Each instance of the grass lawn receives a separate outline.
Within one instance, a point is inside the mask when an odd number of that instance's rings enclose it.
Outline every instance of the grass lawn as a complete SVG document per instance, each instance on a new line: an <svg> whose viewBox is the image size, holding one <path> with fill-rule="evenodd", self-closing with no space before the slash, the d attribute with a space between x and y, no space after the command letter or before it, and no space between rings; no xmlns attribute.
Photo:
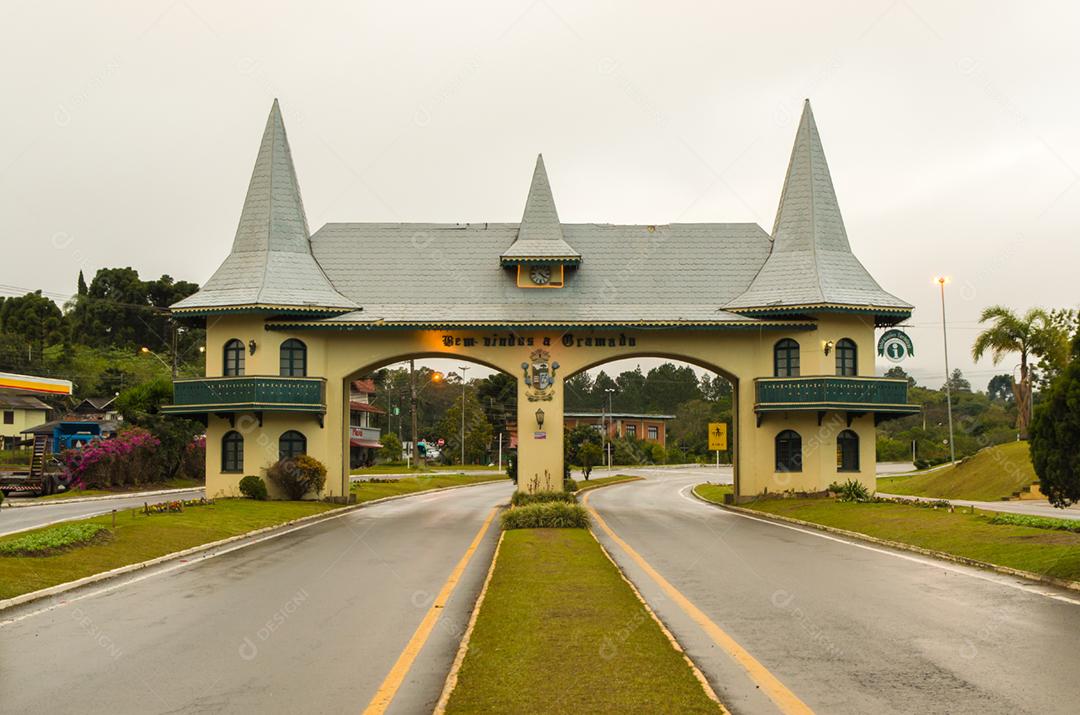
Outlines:
<svg viewBox="0 0 1080 715"><path fill-rule="evenodd" d="M695 493L703 498L720 504L724 504L724 494L734 494L733 485L706 483L698 485L694 488Z"/></svg>
<svg viewBox="0 0 1080 715"><path fill-rule="evenodd" d="M954 514L945 510L891 503L843 503L828 499L767 499L746 506L753 510L790 517L991 563L1062 579L1080 581L1080 533L1042 529L1019 525L990 523L994 514L977 511L974 515L958 509ZM713 499L699 486L695 491L703 497Z"/></svg>
<svg viewBox="0 0 1080 715"><path fill-rule="evenodd" d="M428 490L460 485L499 481L509 482L508 478L499 474L483 475L450 475L441 475L407 477L387 483L354 482L351 487L352 492L356 494L358 502L364 502L385 497L406 494Z"/></svg>
<svg viewBox="0 0 1080 715"><path fill-rule="evenodd" d="M421 468L414 465L410 467L403 465L381 465L359 468L351 470L351 475L373 475L419 473L455 473L465 471L477 471L481 470L500 471L497 466L473 464L474 465L434 465Z"/></svg>
<svg viewBox="0 0 1080 715"><path fill-rule="evenodd" d="M878 478L877 490L889 494L921 496L938 498L995 501L1010 497L1015 493L1023 490L1037 480L1030 459L1027 441L1009 443L985 449L955 466L949 466L927 473L904 476Z"/></svg>
<svg viewBox="0 0 1080 715"><path fill-rule="evenodd" d="M244 499L223 499L212 505L186 508L183 512L146 515L139 510L129 510L117 513L116 528L108 542L79 547L67 552L45 557L0 556L0 599L4 599L217 540L335 508L334 505L318 502L255 501ZM111 527L112 519L110 515L68 523L99 523ZM47 528L1 538L0 544L54 528Z"/></svg>
<svg viewBox="0 0 1080 715"><path fill-rule="evenodd" d="M505 532L497 564L446 712L450 713L498 712L543 714L564 713L719 713L719 704L709 699L682 655L676 651L590 534L582 529L530 529Z"/></svg>
<svg viewBox="0 0 1080 715"><path fill-rule="evenodd" d="M137 493L147 491L155 491L173 489L192 489L205 486L205 482L201 480L179 478L165 481L139 485L135 487L119 487L111 489L77 489L51 495L33 498L33 501L41 501L62 500L66 498L76 498Z"/></svg>

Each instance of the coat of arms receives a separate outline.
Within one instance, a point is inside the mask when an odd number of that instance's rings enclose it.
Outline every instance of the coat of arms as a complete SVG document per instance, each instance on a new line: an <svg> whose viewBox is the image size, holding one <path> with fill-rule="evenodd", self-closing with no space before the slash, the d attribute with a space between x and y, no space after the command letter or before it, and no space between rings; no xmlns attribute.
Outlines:
<svg viewBox="0 0 1080 715"><path fill-rule="evenodd" d="M527 389L526 393L529 401L549 401L553 399L554 393L554 379L556 371L559 367L559 362L551 362L549 352L538 348L530 354L530 360L521 364Z"/></svg>

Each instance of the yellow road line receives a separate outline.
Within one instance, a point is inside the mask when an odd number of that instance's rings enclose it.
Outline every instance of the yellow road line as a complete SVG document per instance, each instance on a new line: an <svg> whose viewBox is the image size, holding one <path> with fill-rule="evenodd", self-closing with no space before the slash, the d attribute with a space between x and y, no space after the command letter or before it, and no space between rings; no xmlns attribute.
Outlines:
<svg viewBox="0 0 1080 715"><path fill-rule="evenodd" d="M378 715L387 710L416 658L428 640L442 611L498 511L495 507L491 512L444 584L411 638L364 711L364 715Z"/></svg>
<svg viewBox="0 0 1080 715"><path fill-rule="evenodd" d="M595 509L588 505L588 492L582 501L598 524L604 531L665 593L675 603L696 623L734 660L742 666L750 677L785 715L813 715L813 711L763 665L662 576L639 554L610 528Z"/></svg>

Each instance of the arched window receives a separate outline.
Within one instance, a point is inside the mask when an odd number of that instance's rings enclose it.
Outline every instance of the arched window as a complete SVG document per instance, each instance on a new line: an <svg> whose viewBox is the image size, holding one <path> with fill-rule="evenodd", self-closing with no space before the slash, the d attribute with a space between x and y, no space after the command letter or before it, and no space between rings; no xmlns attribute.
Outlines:
<svg viewBox="0 0 1080 715"><path fill-rule="evenodd" d="M844 338L837 342L835 347L836 359L836 375L841 376L853 376L857 375L857 348L855 342L850 339Z"/></svg>
<svg viewBox="0 0 1080 715"><path fill-rule="evenodd" d="M784 339L777 342L774 347L774 377L797 377L800 373L800 366L799 345L794 339Z"/></svg>
<svg viewBox="0 0 1080 715"><path fill-rule="evenodd" d="M777 472L802 472L802 450L801 437L797 432L790 430L784 430L775 437L775 468Z"/></svg>
<svg viewBox="0 0 1080 715"><path fill-rule="evenodd" d="M307 377L307 351L306 346L302 341L295 339L288 339L281 344L280 351L280 376Z"/></svg>
<svg viewBox="0 0 1080 715"><path fill-rule="evenodd" d="M231 339L225 343L224 352L223 374L226 376L244 376L245 359L244 344L238 339Z"/></svg>
<svg viewBox="0 0 1080 715"><path fill-rule="evenodd" d="M837 470L843 472L859 472L859 439L858 434L851 430L842 430L837 437Z"/></svg>
<svg viewBox="0 0 1080 715"><path fill-rule="evenodd" d="M222 472L243 472L244 468L244 459L243 450L244 440L241 434L235 431L229 431L222 438L221 458Z"/></svg>
<svg viewBox="0 0 1080 715"><path fill-rule="evenodd" d="M293 429L282 434L279 440L279 459L290 459L306 453L306 437L301 433Z"/></svg>

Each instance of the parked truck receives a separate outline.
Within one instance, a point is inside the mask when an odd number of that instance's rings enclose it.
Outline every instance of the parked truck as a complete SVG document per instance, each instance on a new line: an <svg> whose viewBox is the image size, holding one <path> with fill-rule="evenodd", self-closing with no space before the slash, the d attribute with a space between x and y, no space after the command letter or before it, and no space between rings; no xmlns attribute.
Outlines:
<svg viewBox="0 0 1080 715"><path fill-rule="evenodd" d="M79 448L103 436L101 423L90 421L56 421L32 430L34 438L29 471L0 475L0 490L6 497L13 494L28 495L49 495L70 487L69 479L58 457L64 450Z"/></svg>

